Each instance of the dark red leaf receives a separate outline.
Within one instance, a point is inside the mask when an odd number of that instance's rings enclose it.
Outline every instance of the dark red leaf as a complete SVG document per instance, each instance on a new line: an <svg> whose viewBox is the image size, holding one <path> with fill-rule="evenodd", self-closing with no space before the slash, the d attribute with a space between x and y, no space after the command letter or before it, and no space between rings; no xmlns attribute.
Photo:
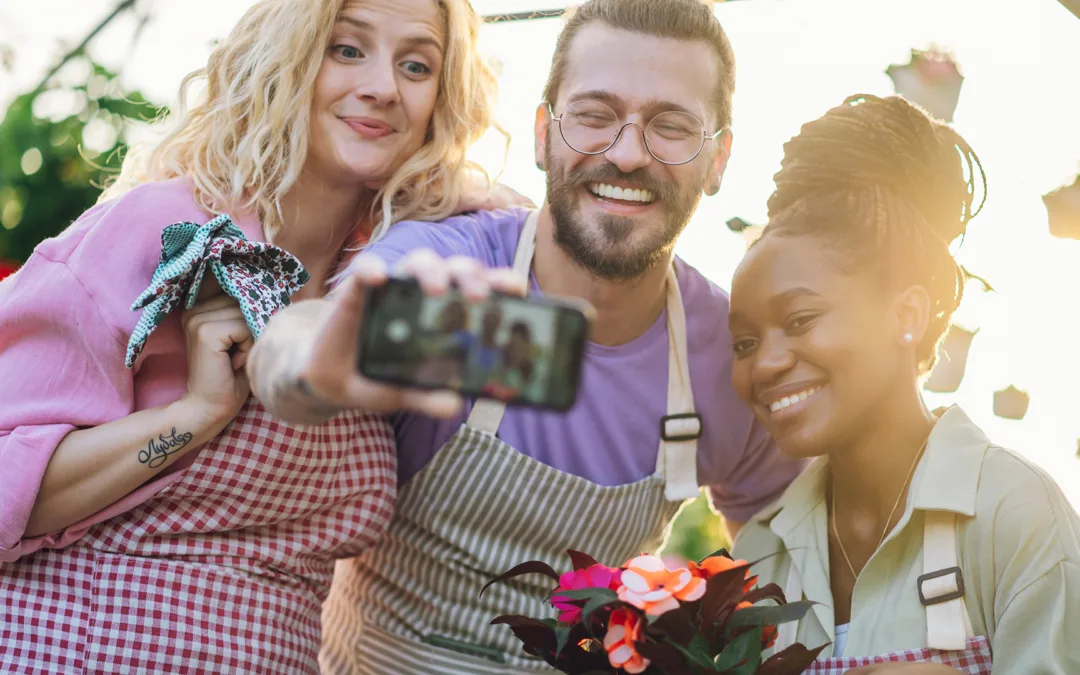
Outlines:
<svg viewBox="0 0 1080 675"><path fill-rule="evenodd" d="M698 633L698 629L695 624L696 612L693 608L684 603L677 608L666 612L649 624L648 630L650 634L659 634L671 641L684 645L688 645Z"/></svg>
<svg viewBox="0 0 1080 675"><path fill-rule="evenodd" d="M724 571L709 578L706 582L706 591L701 600L701 619L704 627L711 627L716 623L719 616L743 599L743 590L746 572L748 565L741 565Z"/></svg>
<svg viewBox="0 0 1080 675"><path fill-rule="evenodd" d="M687 657L672 644L645 642L636 642L635 646L639 654L651 661L650 665L666 675L695 675L687 662Z"/></svg>
<svg viewBox="0 0 1080 675"><path fill-rule="evenodd" d="M573 568L575 571L599 564L596 560L587 554L573 550L568 550L567 552L572 562Z"/></svg>
<svg viewBox="0 0 1080 675"><path fill-rule="evenodd" d="M771 583L762 587L756 588L745 594L742 600L754 604L762 600L769 599L775 600L781 604L785 604L786 600L780 586L775 583Z"/></svg>
<svg viewBox="0 0 1080 675"><path fill-rule="evenodd" d="M818 655L829 643L808 651L804 645L796 643L773 655L763 662L756 675L797 675L801 673L816 659Z"/></svg>
<svg viewBox="0 0 1080 675"><path fill-rule="evenodd" d="M516 577L528 574L543 574L558 583L559 576L550 566L541 561L529 561L520 564L508 571L489 581L480 591L480 597L492 585L496 583L503 582Z"/></svg>

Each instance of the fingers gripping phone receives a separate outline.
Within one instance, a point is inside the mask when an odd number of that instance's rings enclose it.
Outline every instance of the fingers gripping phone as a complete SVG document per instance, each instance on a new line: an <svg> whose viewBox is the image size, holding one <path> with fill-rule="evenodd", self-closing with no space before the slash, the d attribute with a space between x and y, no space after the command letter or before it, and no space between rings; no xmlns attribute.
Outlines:
<svg viewBox="0 0 1080 675"><path fill-rule="evenodd" d="M497 293L480 302L470 302L454 289L440 297L427 296L413 279L390 279L385 285L368 289L361 335L359 371L370 379L421 389L451 389L469 397L493 398L510 404L565 411L575 403L591 313L589 307L571 302L538 297L522 298Z"/></svg>

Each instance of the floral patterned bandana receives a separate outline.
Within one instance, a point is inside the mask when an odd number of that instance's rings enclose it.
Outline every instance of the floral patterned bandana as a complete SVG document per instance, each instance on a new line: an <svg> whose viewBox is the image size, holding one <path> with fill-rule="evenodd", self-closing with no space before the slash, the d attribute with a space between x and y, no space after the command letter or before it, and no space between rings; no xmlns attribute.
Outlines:
<svg viewBox="0 0 1080 675"><path fill-rule="evenodd" d="M290 304L290 297L308 281L309 275L295 257L281 249L268 244L248 241L242 231L224 214L203 225L191 222L176 223L163 230L161 258L150 285L134 302L131 311L144 310L129 340L126 357L126 367L133 367L149 336L182 301L186 310L195 306L201 285L208 268L213 272L223 290L237 300L254 338L258 339L269 318L280 308Z"/></svg>

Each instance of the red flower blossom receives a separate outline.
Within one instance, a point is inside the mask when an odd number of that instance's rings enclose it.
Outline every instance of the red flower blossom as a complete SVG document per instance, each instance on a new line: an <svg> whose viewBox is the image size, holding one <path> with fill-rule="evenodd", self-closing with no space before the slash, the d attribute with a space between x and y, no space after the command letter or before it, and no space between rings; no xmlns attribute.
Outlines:
<svg viewBox="0 0 1080 675"><path fill-rule="evenodd" d="M628 673L635 674L644 672L651 662L640 655L636 647L635 643L641 640L644 622L640 616L628 609L616 609L611 615L607 632L603 641L604 647L608 654L610 664L615 668L621 668Z"/></svg>

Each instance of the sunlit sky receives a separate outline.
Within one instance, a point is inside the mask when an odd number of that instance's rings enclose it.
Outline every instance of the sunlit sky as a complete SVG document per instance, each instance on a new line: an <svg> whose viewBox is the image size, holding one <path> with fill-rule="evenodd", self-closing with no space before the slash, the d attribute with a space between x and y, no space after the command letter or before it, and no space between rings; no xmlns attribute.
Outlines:
<svg viewBox="0 0 1080 675"><path fill-rule="evenodd" d="M943 46L957 55L965 80L954 124L981 156L990 182L990 201L973 223L958 255L968 268L992 281L997 295L972 294L957 319L980 329L971 349L965 380L956 394L927 396L931 406L958 402L998 443L1015 448L1049 471L1080 507L1080 242L1050 238L1041 195L1071 180L1080 167L1080 22L1055 0L742 0L717 5L717 13L732 39L738 65L733 154L720 195L705 200L678 245L677 253L725 288L744 250L742 237L729 232L724 223L735 215L761 224L784 142L803 124L854 93L893 94L886 66L908 62L911 47ZM160 0L139 5L153 14L134 46L135 17L124 17L100 35L90 48L96 58L121 70L127 84L157 101L170 102L182 75L204 63L212 40L223 37L250 2L243 0ZM540 202L545 184L532 159L532 121L561 21L551 19L487 26L483 35L484 48L503 63L499 121L512 133L510 156L501 180ZM0 73L0 106L37 81L64 47L75 43L116 4L113 0L54 0L0 4L0 43L15 47L15 73ZM997 418L992 411L993 392L1012 384L1031 393L1031 407L1022 422ZM516 12L564 5L551 0L474 0L480 13ZM495 171L501 167L502 150L491 138L474 149L474 156Z"/></svg>

